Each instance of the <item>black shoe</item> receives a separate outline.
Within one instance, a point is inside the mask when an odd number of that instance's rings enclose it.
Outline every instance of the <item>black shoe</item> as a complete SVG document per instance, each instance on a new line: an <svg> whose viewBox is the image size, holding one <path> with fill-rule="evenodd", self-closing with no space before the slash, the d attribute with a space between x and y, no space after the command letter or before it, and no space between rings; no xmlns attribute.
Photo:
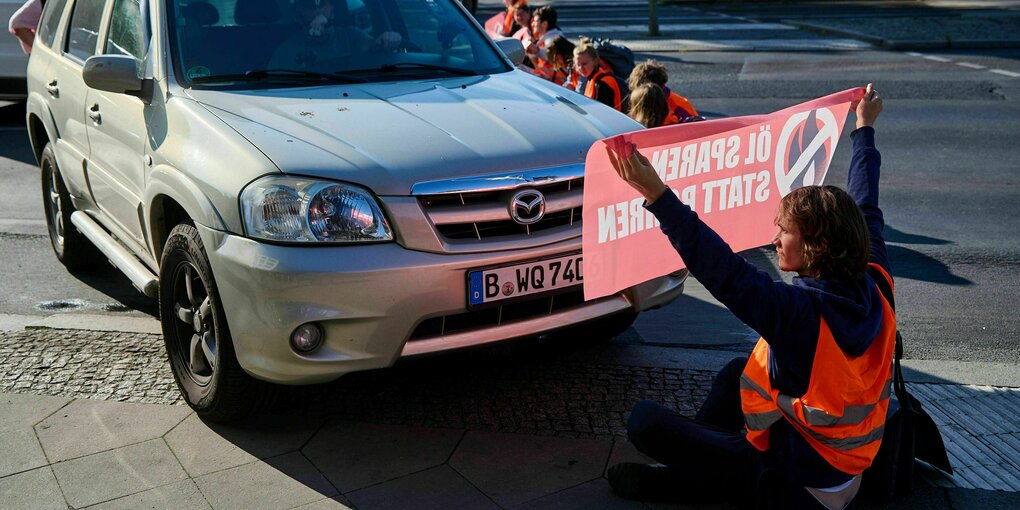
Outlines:
<svg viewBox="0 0 1020 510"><path fill-rule="evenodd" d="M646 501L659 501L672 499L673 493L676 487L673 474L668 467L660 464L620 463L609 468L607 476L610 486L617 495L627 499Z"/></svg>

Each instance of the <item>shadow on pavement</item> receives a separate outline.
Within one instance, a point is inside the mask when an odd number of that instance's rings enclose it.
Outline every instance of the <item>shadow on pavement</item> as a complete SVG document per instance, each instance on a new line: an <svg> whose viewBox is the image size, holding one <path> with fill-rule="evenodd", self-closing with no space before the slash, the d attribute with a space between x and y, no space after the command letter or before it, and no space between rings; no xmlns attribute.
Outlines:
<svg viewBox="0 0 1020 510"><path fill-rule="evenodd" d="M134 310L139 311L151 316L158 318L158 300L147 297L136 289L125 275L114 267L108 264L103 264L97 268L90 271L68 271L68 274L84 284L114 300L118 303L105 305L106 311L115 312Z"/></svg>
<svg viewBox="0 0 1020 510"><path fill-rule="evenodd" d="M887 245L887 250L894 277L910 278L914 280L958 286L974 285L972 281L952 274L951 268L942 262L930 256L911 249L895 245Z"/></svg>

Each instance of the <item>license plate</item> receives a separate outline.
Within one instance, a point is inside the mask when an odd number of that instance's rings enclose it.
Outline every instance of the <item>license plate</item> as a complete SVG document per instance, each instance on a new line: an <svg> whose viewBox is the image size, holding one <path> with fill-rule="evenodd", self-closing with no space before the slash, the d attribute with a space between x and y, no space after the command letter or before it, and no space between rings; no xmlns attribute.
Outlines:
<svg viewBox="0 0 1020 510"><path fill-rule="evenodd" d="M582 263L582 254L573 254L564 256L509 266L473 271L468 272L468 302L471 307L509 300L522 297L546 293L579 285L583 282Z"/></svg>

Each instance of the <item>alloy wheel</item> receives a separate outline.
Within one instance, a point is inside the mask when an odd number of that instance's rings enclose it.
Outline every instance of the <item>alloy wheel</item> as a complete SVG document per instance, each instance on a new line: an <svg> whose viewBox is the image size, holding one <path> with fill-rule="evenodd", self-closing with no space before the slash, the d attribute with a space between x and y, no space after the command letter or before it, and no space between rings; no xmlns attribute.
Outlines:
<svg viewBox="0 0 1020 510"><path fill-rule="evenodd" d="M47 210L50 216L52 228L52 232L54 242L58 247L62 249L64 244L64 225L60 194L59 193L59 177L53 166L48 164L47 167L49 178L49 182L47 188Z"/></svg>
<svg viewBox="0 0 1020 510"><path fill-rule="evenodd" d="M175 317L176 340L181 363L195 383L201 386L209 384L215 370L217 361L217 342L215 333L214 314L211 298L206 291L206 287L196 267L188 261L181 261L175 269L172 281L173 308Z"/></svg>

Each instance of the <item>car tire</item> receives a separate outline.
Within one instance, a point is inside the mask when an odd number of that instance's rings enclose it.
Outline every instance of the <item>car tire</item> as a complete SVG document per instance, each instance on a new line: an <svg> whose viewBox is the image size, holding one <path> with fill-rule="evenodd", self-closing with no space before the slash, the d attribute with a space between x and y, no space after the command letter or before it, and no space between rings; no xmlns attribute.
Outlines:
<svg viewBox="0 0 1020 510"><path fill-rule="evenodd" d="M591 321L562 330L557 334L565 337L582 341L597 340L609 340L623 333L631 326L639 314L631 310L627 310L612 315Z"/></svg>
<svg viewBox="0 0 1020 510"><path fill-rule="evenodd" d="M180 224L173 228L165 245L161 260L159 276L159 306L161 323L169 361L177 385L189 406L202 418L219 423L235 422L270 405L275 396L275 385L250 377L239 365L233 347L231 337L207 255L197 229L189 224Z"/></svg>
<svg viewBox="0 0 1020 510"><path fill-rule="evenodd" d="M103 254L71 223L71 215L75 210L59 169L57 165L52 146L49 142L41 153L40 160L42 197L49 236L54 253L57 259L69 270L87 269L96 265L104 260Z"/></svg>

